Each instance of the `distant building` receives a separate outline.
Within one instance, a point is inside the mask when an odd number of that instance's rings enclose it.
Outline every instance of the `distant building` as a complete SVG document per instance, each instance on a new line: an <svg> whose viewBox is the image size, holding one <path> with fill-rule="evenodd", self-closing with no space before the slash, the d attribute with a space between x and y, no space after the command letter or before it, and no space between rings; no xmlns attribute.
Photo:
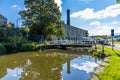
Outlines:
<svg viewBox="0 0 120 80"><path fill-rule="evenodd" d="M0 22L2 25L6 25L7 23L7 18L0 14Z"/></svg>
<svg viewBox="0 0 120 80"><path fill-rule="evenodd" d="M65 36L64 38L70 40L78 40L79 37L87 37L88 35L88 31L86 30L81 29L70 25L64 24Z"/></svg>
<svg viewBox="0 0 120 80"><path fill-rule="evenodd" d="M67 13L67 24L62 23L64 24L65 37L63 38L70 40L78 40L79 37L87 37L88 35L88 31L86 30L81 29L70 25L70 10L68 8Z"/></svg>
<svg viewBox="0 0 120 80"><path fill-rule="evenodd" d="M10 22L7 24L8 29L9 28L14 28L14 23Z"/></svg>

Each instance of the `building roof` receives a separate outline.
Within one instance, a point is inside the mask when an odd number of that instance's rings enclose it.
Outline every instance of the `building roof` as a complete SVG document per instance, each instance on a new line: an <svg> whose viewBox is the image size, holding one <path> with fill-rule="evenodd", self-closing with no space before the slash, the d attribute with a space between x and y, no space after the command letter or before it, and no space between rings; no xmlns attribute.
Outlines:
<svg viewBox="0 0 120 80"><path fill-rule="evenodd" d="M84 31L88 31L89 30L80 29L82 28L75 27L71 25L63 24L68 27L68 26L71 27Z"/></svg>

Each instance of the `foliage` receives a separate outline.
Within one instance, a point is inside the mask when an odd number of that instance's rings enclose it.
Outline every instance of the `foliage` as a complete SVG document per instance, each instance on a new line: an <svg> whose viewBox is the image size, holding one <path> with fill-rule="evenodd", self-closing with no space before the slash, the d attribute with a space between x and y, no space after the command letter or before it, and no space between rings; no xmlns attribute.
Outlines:
<svg viewBox="0 0 120 80"><path fill-rule="evenodd" d="M104 49L105 53L106 54L110 56L110 59L108 64L105 68L104 71L98 74L97 73L99 80L108 80L106 79L113 80L120 80L120 50L112 50L111 48L105 47L105 51ZM102 47L98 46L99 49L102 49L100 48Z"/></svg>
<svg viewBox="0 0 120 80"><path fill-rule="evenodd" d="M104 51L107 56L116 56L119 52L120 54L120 51L118 50L112 50L111 48L105 47L104 46ZM102 46L98 46L98 49L102 50Z"/></svg>
<svg viewBox="0 0 120 80"><path fill-rule="evenodd" d="M114 42L114 44L120 44L120 42Z"/></svg>
<svg viewBox="0 0 120 80"><path fill-rule="evenodd" d="M0 28L0 41L2 40L3 34L3 30L1 26Z"/></svg>
<svg viewBox="0 0 120 80"><path fill-rule="evenodd" d="M39 45L32 42L28 41L26 35L29 31L29 28L9 28L3 29L1 26L0 28L0 40L2 43L3 44L0 43L0 53L8 53L12 52L25 51L30 51L37 50L40 45L39 43Z"/></svg>
<svg viewBox="0 0 120 80"><path fill-rule="evenodd" d="M33 51L38 49L38 46L33 42L30 43L22 44L21 49L23 51Z"/></svg>
<svg viewBox="0 0 120 80"><path fill-rule="evenodd" d="M95 40L103 40L103 38L102 37L99 37L95 38Z"/></svg>
<svg viewBox="0 0 120 80"><path fill-rule="evenodd" d="M28 34L30 30L29 27L25 27L24 29Z"/></svg>
<svg viewBox="0 0 120 80"><path fill-rule="evenodd" d="M101 50L98 50L94 52L93 51L92 55L102 58L104 57L104 55Z"/></svg>
<svg viewBox="0 0 120 80"><path fill-rule="evenodd" d="M0 21L0 26L1 28L2 24Z"/></svg>
<svg viewBox="0 0 120 80"><path fill-rule="evenodd" d="M96 56L100 58L104 58L106 56L108 55L106 55L101 51L103 50L95 49L95 47L93 47L90 49L90 53L94 56Z"/></svg>
<svg viewBox="0 0 120 80"><path fill-rule="evenodd" d="M60 37L63 36L63 25L61 20L60 19L61 14L59 10L59 8L55 2L53 1L55 0L46 0L48 1L42 0L25 0L25 6L26 10L20 11L20 13L19 13L24 21L23 24L24 25L30 28L30 34L34 34L42 36L44 39L48 39L49 38L53 35L60 36Z"/></svg>
<svg viewBox="0 0 120 80"><path fill-rule="evenodd" d="M103 72L98 74L99 80L108 80L106 79L111 80L120 80L120 56L112 56L110 59L109 63L105 68Z"/></svg>
<svg viewBox="0 0 120 80"><path fill-rule="evenodd" d="M0 54L7 52L6 51L6 50L3 44L1 42L0 45Z"/></svg>
<svg viewBox="0 0 120 80"><path fill-rule="evenodd" d="M6 48L6 52L13 52L20 51L21 45L27 42L27 41L23 35L23 34L20 29L14 29L16 28L12 29L7 29L3 31L3 35L5 36L2 36L2 41L5 48Z"/></svg>
<svg viewBox="0 0 120 80"><path fill-rule="evenodd" d="M15 52L20 51L21 47L21 45L26 43L27 41L27 40L20 36L18 36L14 35L14 36L11 37L11 36L8 38L9 42L5 42L4 45L6 49L7 52Z"/></svg>
<svg viewBox="0 0 120 80"><path fill-rule="evenodd" d="M44 41L43 44L48 45L50 43L48 41Z"/></svg>
<svg viewBox="0 0 120 80"><path fill-rule="evenodd" d="M118 4L119 2L120 4L120 0L116 0Z"/></svg>
<svg viewBox="0 0 120 80"><path fill-rule="evenodd" d="M10 42L6 43L3 43L4 46L6 50L6 52L16 52L18 50L16 44L12 43L8 43Z"/></svg>

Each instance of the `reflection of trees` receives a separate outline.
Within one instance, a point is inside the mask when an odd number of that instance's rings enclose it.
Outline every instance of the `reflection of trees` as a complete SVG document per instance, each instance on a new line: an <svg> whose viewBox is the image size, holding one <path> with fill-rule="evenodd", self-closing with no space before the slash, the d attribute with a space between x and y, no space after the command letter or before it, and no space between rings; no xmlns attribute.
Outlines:
<svg viewBox="0 0 120 80"><path fill-rule="evenodd" d="M52 56L52 54L50 55L46 54L46 55L43 54L41 55L40 56L35 58L33 57L29 58L30 62L31 60L31 65L27 66L29 67L24 67L23 70L24 70L22 74L21 80L31 79L34 80L57 80L61 79L61 73L60 73L62 70L62 65L65 61L65 56L60 57L57 53L55 56Z"/></svg>
<svg viewBox="0 0 120 80"><path fill-rule="evenodd" d="M0 71L3 73L0 73L0 78L4 77L7 73L8 72L6 72L8 68L11 69L13 69L17 67L21 67L23 70L22 74L21 75L21 79L19 80L27 80L25 79L30 80L60 80L62 75L61 73L62 69L62 63L63 65L66 61L66 59L67 57L65 52L52 51L50 52L44 52L44 54L31 52L27 53L13 54L12 55L0 56ZM78 56L78 54L70 54L69 56L69 60L70 60Z"/></svg>
<svg viewBox="0 0 120 80"><path fill-rule="evenodd" d="M17 67L22 67L25 63L25 57L21 56L19 56L19 54L12 55L11 53L11 55L1 56L0 57L0 78L4 77L7 73L7 69L10 68L8 69L13 69Z"/></svg>

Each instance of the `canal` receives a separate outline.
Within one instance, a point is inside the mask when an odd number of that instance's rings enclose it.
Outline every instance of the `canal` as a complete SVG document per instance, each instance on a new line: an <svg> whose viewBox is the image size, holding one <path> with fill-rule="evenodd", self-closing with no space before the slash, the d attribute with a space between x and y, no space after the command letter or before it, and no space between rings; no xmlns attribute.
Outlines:
<svg viewBox="0 0 120 80"><path fill-rule="evenodd" d="M101 60L98 59L93 57L87 53L74 52L70 51L66 51L58 50L60 51L54 50L48 50L44 51L30 52L19 53L7 55L1 55L0 58L0 80L88 80L88 79L91 75L91 74L98 65L99 64L101 63Z"/></svg>

